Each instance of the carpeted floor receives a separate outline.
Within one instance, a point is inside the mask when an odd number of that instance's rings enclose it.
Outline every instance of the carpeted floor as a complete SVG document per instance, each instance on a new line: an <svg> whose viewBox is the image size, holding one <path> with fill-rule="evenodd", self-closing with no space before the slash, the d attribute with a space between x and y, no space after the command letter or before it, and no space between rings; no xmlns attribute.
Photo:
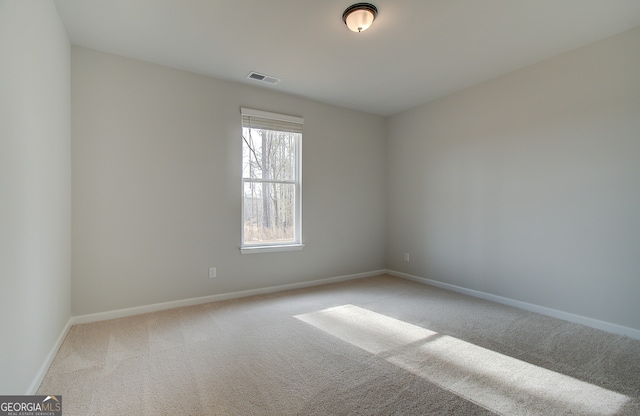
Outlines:
<svg viewBox="0 0 640 416"><path fill-rule="evenodd" d="M640 415L640 341L393 277L381 276L300 290L200 305L72 327L37 394L62 394L64 416L77 415L403 415Z"/></svg>

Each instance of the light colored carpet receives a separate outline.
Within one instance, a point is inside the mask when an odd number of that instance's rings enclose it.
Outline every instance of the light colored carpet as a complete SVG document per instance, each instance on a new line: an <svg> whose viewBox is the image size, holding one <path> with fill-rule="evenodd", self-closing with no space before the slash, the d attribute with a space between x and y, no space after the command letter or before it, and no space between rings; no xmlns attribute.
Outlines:
<svg viewBox="0 0 640 416"><path fill-rule="evenodd" d="M72 327L37 394L62 394L65 415L412 415L565 415L640 415L640 341L388 276L381 276L306 289L200 305Z"/></svg>

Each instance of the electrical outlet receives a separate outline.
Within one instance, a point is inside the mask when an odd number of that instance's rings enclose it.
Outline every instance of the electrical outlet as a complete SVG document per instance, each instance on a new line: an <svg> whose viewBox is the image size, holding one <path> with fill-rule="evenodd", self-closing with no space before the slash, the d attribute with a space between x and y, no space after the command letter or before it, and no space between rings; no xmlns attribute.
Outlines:
<svg viewBox="0 0 640 416"><path fill-rule="evenodd" d="M209 278L215 278L217 276L216 267L213 267L209 268Z"/></svg>
<svg viewBox="0 0 640 416"><path fill-rule="evenodd" d="M408 253L404 253L404 260L407 262L411 261L410 260L410 254Z"/></svg>

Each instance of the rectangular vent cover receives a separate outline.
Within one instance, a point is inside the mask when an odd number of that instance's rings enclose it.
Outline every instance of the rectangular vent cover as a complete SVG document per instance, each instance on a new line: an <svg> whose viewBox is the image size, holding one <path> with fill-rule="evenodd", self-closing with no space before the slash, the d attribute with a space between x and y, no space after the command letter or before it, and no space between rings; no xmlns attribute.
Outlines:
<svg viewBox="0 0 640 416"><path fill-rule="evenodd" d="M247 76L247 78L266 83L273 85L274 85L280 82L281 80L277 78L251 71Z"/></svg>

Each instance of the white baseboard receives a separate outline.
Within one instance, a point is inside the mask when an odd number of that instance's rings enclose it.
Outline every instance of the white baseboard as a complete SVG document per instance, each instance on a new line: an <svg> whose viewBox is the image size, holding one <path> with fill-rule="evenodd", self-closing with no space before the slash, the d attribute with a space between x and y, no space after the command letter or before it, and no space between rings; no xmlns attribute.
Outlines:
<svg viewBox="0 0 640 416"><path fill-rule="evenodd" d="M398 277L456 292L506 305L575 323L640 340L640 330L591 318L549 308L542 306L495 295L458 286L429 279L391 270L386 270L387 274Z"/></svg>
<svg viewBox="0 0 640 416"><path fill-rule="evenodd" d="M72 325L71 317L67 322L40 368L33 380L29 386L25 395L35 395L43 380L48 370L61 346L69 331Z"/></svg>
<svg viewBox="0 0 640 416"><path fill-rule="evenodd" d="M219 294L173 301L128 308L104 312L75 316L71 318L71 325L81 324L106 320L165 310L181 307L246 297L303 288L357 279L376 276L386 273L386 269L368 272L327 278L304 282L281 285L235 292Z"/></svg>

